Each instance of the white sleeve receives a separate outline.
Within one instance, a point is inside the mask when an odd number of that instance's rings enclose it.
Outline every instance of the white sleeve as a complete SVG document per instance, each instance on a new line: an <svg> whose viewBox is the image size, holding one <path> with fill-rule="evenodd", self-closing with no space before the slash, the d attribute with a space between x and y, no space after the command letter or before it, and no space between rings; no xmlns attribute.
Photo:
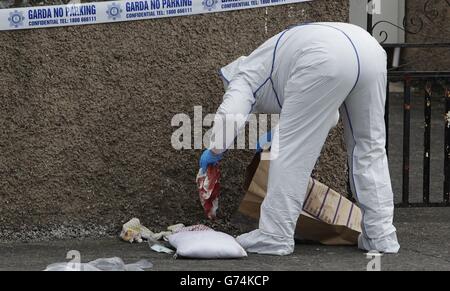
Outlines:
<svg viewBox="0 0 450 291"><path fill-rule="evenodd" d="M255 100L252 89L243 78L238 78L230 82L228 89L223 97L223 101L216 113L212 132L211 147L218 152L223 152L231 146L234 142L235 137L239 134L240 130L244 127L248 117L252 110L252 107L255 102Z"/></svg>
<svg viewBox="0 0 450 291"><path fill-rule="evenodd" d="M267 41L257 49L243 61L239 63L239 67L236 73L232 78L224 95L223 100L216 114L212 132L210 148L218 152L223 152L227 149L234 143L234 139L245 125L249 115L252 111L255 101L255 93L269 80L272 68L272 64L274 48L278 34Z"/></svg>

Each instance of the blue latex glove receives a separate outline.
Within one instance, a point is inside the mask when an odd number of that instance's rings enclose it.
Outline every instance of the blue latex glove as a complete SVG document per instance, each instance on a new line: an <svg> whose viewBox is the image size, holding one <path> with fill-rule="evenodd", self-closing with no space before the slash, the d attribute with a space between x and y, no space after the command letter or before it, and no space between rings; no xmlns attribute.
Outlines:
<svg viewBox="0 0 450 291"><path fill-rule="evenodd" d="M207 149L202 154L200 158L200 167L202 171L202 173L203 175L206 171L208 166L211 165L215 165L223 158L223 154L217 154L219 155L214 154L211 150Z"/></svg>
<svg viewBox="0 0 450 291"><path fill-rule="evenodd" d="M259 153L263 151L263 148L266 144L271 142L272 140L272 136L271 131L269 131L267 132L259 138L256 147L256 152Z"/></svg>

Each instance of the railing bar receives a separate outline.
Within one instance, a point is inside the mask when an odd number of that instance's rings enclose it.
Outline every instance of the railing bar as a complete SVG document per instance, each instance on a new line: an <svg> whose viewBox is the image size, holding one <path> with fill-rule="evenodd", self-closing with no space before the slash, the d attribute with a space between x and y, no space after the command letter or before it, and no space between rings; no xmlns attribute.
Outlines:
<svg viewBox="0 0 450 291"><path fill-rule="evenodd" d="M385 43L381 45L385 48L445 48L450 47L450 43Z"/></svg>
<svg viewBox="0 0 450 291"><path fill-rule="evenodd" d="M394 206L402 208L408 207L413 208L436 207L448 207L448 205L444 203L410 203L406 204L400 203L402 204L397 204Z"/></svg>
<svg viewBox="0 0 450 291"><path fill-rule="evenodd" d="M388 71L388 77L391 78L402 78L402 81L405 76L407 76L412 79L446 79L450 77L450 72L427 71Z"/></svg>
<svg viewBox="0 0 450 291"><path fill-rule="evenodd" d="M444 140L445 138L444 153L445 154L444 161L444 202L446 205L450 205L450 91L448 87L445 87L445 133Z"/></svg>
<svg viewBox="0 0 450 291"><path fill-rule="evenodd" d="M410 112L411 106L411 79L406 75L404 82L404 117L403 140L403 173L402 196L402 203L406 205L409 204L409 182L410 160L410 120L411 116Z"/></svg>
<svg viewBox="0 0 450 291"><path fill-rule="evenodd" d="M425 121L424 126L424 149L423 172L423 202L427 204L430 203L430 165L431 157L430 159L431 151L431 109L432 87L432 82L426 82L424 90L425 94L424 107L424 117Z"/></svg>

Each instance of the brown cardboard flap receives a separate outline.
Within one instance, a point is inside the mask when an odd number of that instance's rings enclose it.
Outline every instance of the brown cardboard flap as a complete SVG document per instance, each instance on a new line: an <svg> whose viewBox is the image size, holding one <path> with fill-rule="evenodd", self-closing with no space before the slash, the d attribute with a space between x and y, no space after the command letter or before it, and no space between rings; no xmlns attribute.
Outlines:
<svg viewBox="0 0 450 291"><path fill-rule="evenodd" d="M352 245L357 244L357 240L361 230L361 224L362 214L360 208L346 198L327 186L311 178L305 198L304 210L299 219L296 229L296 237L302 239L314 241L329 245ZM268 177L270 162L265 160L260 162L260 155L257 153L247 169L244 187L246 193L240 205L239 210L240 213L252 219L259 219L260 213L260 207L266 194Z"/></svg>
<svg viewBox="0 0 450 291"><path fill-rule="evenodd" d="M257 171L258 167L260 162L261 154L257 153L253 158L249 166L247 166L246 171L244 183L244 191L246 191L248 190L256 171Z"/></svg>
<svg viewBox="0 0 450 291"><path fill-rule="evenodd" d="M324 223L303 212L297 224L296 231L296 238L304 240L314 241L319 242L325 245L353 245L357 244L359 233L344 226L332 225Z"/></svg>

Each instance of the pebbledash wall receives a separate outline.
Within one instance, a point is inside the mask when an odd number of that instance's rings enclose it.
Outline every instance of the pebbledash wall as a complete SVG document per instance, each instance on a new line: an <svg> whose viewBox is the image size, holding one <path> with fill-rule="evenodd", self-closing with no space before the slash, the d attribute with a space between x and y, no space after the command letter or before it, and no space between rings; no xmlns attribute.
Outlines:
<svg viewBox="0 0 450 291"><path fill-rule="evenodd" d="M158 230L175 223L207 223L218 229L233 232L237 231L229 222L243 195L242 184L245 168L253 156L252 151L230 151L223 162L222 194L220 202L220 218L214 222L205 221L195 185L200 150L174 150L171 145L172 126L171 119L177 112L193 115L193 106L202 105L204 114L214 113L223 96L223 86L217 75L217 69L238 57L249 53L266 39L290 25L305 21L348 21L348 0L316 0L308 3L213 14L122 23L58 28L0 32L0 240L26 240L95 236L117 234L124 222L135 216L150 228ZM340 127L330 136L314 175L338 191L347 192L346 156ZM53 1L41 1L47 5Z"/></svg>

